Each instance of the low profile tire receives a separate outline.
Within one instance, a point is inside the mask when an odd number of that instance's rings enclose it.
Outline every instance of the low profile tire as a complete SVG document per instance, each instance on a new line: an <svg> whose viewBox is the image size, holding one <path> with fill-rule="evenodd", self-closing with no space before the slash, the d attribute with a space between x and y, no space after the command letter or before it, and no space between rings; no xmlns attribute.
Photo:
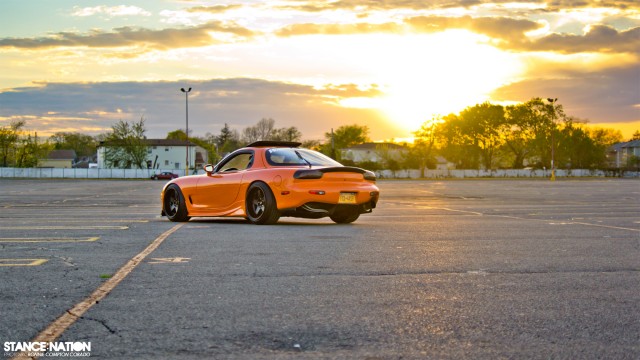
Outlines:
<svg viewBox="0 0 640 360"><path fill-rule="evenodd" d="M276 201L274 195L267 184L260 182L256 182L248 188L246 198L246 217L251 223L261 225L268 225L277 223L280 216L280 214L277 208Z"/></svg>
<svg viewBox="0 0 640 360"><path fill-rule="evenodd" d="M169 185L165 191L164 198L164 210L165 214L170 221L177 222L187 222L190 218L187 213L187 210L184 197L180 189L177 185L173 184Z"/></svg>
<svg viewBox="0 0 640 360"><path fill-rule="evenodd" d="M342 210L338 211L331 215L330 214L331 221L332 219L335 223L342 224L346 224L351 223L355 221L359 218L360 215L358 211L354 209L349 209L345 210Z"/></svg>

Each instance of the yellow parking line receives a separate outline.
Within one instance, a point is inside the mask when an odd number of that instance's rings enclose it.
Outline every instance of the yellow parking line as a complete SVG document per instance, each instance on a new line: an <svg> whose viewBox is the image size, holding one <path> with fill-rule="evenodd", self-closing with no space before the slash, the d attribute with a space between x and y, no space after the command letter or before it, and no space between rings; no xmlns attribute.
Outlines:
<svg viewBox="0 0 640 360"><path fill-rule="evenodd" d="M0 229L7 230L107 230L112 229L121 230L125 230L129 228L128 226L115 226L107 225L103 226L97 225L99 226L4 226L0 227Z"/></svg>
<svg viewBox="0 0 640 360"><path fill-rule="evenodd" d="M0 267L15 266L38 266L43 264L47 262L49 260L45 259L0 259Z"/></svg>
<svg viewBox="0 0 640 360"><path fill-rule="evenodd" d="M101 301L149 255L162 244L163 241L176 231L182 227L185 223L180 223L166 231L157 238L141 252L132 258L124 265L110 278L100 286L89 296L65 312L57 319L50 324L33 339L32 342L53 342L57 340L67 328L71 326L89 310L93 306ZM29 359L30 357L28 352L22 352L12 359Z"/></svg>
<svg viewBox="0 0 640 360"><path fill-rule="evenodd" d="M82 242L93 242L99 239L101 237L77 238L61 238L33 237L28 238L0 238L0 243L59 243Z"/></svg>

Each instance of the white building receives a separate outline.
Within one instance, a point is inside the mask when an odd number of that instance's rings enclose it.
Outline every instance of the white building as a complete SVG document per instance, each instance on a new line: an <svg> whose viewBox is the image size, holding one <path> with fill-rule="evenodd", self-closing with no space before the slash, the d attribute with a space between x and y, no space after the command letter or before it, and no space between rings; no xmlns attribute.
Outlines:
<svg viewBox="0 0 640 360"><path fill-rule="evenodd" d="M341 149L342 154L342 159L350 160L356 163L363 162L379 162L383 161L385 156L399 161L407 152L407 148L401 145L390 143L362 143L364 144L355 145L349 148Z"/></svg>
<svg viewBox="0 0 640 360"><path fill-rule="evenodd" d="M607 156L609 160L609 165L616 168L622 168L630 165L629 162L633 157L640 158L640 140L634 140L626 142L618 143L614 145L609 148Z"/></svg>
<svg viewBox="0 0 640 360"><path fill-rule="evenodd" d="M148 169L177 170L181 170L185 169L186 159L187 158L186 147L187 142L183 140L165 139L146 139L148 144L146 161ZM189 141L189 169L198 169L203 167L208 161L207 151L193 143ZM98 168L107 168L105 161L105 150L109 144L101 143L98 148Z"/></svg>

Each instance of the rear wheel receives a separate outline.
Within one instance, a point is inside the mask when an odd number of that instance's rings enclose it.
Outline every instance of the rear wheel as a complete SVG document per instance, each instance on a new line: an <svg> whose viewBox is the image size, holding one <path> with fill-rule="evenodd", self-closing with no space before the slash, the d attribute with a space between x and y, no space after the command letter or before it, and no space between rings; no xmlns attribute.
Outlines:
<svg viewBox="0 0 640 360"><path fill-rule="evenodd" d="M184 197L180 189L177 185L173 184L169 185L165 191L164 198L164 206L165 214L170 221L179 222L184 222L189 220L190 218L187 213L187 211Z"/></svg>
<svg viewBox="0 0 640 360"><path fill-rule="evenodd" d="M360 214L356 209L342 209L344 210L339 210L333 213L330 217L335 223L344 224L351 223L355 221L359 218Z"/></svg>
<svg viewBox="0 0 640 360"><path fill-rule="evenodd" d="M267 225L277 223L280 215L276 205L276 201L274 195L267 184L260 182L256 182L249 187L246 198L246 212L247 218L252 224Z"/></svg>

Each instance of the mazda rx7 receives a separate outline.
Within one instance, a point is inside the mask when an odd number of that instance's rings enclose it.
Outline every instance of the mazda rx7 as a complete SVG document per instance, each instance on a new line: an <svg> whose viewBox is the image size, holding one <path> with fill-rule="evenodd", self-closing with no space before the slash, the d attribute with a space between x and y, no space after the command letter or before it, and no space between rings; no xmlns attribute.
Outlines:
<svg viewBox="0 0 640 360"><path fill-rule="evenodd" d="M337 223L352 223L362 214L369 213L376 207L379 197L379 189L376 185L375 173L360 168L345 166L316 151L300 148L301 143L289 142L259 141L237 150L224 157L217 165L205 165L205 174L182 177L172 180L165 185L161 193L162 215L173 221L184 222L193 217L243 217L253 224L274 224L282 217L319 218L328 217Z"/></svg>

